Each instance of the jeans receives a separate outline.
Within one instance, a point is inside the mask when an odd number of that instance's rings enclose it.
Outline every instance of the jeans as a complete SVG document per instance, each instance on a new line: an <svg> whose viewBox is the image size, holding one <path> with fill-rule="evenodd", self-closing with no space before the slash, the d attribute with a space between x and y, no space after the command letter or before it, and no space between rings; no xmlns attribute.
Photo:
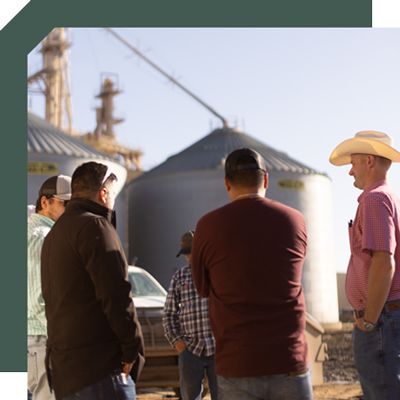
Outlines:
<svg viewBox="0 0 400 400"><path fill-rule="evenodd" d="M368 332L356 328L352 334L355 362L365 400L396 400L400 399L400 309L395 311L387 312L381 314L376 327L373 331Z"/></svg>
<svg viewBox="0 0 400 400"><path fill-rule="evenodd" d="M55 398L54 392L51 392L48 384L45 365L46 345L47 340L46 336L39 335L35 336L28 336L28 390L31 394L31 400L54 400ZM29 399L29 392L28 397Z"/></svg>
<svg viewBox="0 0 400 400"><path fill-rule="evenodd" d="M311 365L308 366L308 371L303 374L293 376L289 374L271 375L255 377L228 378L217 375L218 382L219 400L301 400L313 400Z"/></svg>
<svg viewBox="0 0 400 400"><path fill-rule="evenodd" d="M96 383L65 397L61 400L132 400L136 400L135 383L129 375L125 381L125 374L122 373L122 369L118 369L117 371Z"/></svg>
<svg viewBox="0 0 400 400"><path fill-rule="evenodd" d="M218 400L218 389L217 378L215 372L215 366L214 355L207 357L202 355L199 357L193 354L186 348L183 352L179 354L179 366L180 384L182 400L201 400L201 396L203 389L202 383L204 379L204 369L206 369L210 392L212 400Z"/></svg>

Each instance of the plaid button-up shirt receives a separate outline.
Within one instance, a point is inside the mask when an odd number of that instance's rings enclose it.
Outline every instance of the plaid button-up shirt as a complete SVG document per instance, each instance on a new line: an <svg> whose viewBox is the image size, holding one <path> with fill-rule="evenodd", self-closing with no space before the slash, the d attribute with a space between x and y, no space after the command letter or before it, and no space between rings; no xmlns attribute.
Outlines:
<svg viewBox="0 0 400 400"><path fill-rule="evenodd" d="M47 336L47 321L45 315L45 310L44 301L41 288L41 249L45 238L54 224L54 221L40 214L34 213L31 217L28 225L27 238L27 274L28 296L28 301L27 314L28 312L27 331L28 335L42 335Z"/></svg>
<svg viewBox="0 0 400 400"><path fill-rule="evenodd" d="M215 351L215 343L210 327L208 307L208 298L201 298L197 293L193 280L190 265L179 269L172 278L164 308L163 326L165 335L172 347L177 342L182 339L186 341L189 351L196 356L200 356L204 349L204 355L207 357L213 355Z"/></svg>
<svg viewBox="0 0 400 400"><path fill-rule="evenodd" d="M388 300L400 298L400 200L385 181L378 181L366 189L358 198L359 204L354 223L349 225L349 233L351 253L346 280L346 295L353 308L357 310L363 309L366 305L369 271L372 260L372 251L384 251L394 255L395 265L395 272L389 294Z"/></svg>

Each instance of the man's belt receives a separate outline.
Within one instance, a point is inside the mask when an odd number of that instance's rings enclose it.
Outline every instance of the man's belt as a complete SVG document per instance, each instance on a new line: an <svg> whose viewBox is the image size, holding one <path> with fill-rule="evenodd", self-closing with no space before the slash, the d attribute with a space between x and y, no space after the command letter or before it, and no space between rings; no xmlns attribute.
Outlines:
<svg viewBox="0 0 400 400"><path fill-rule="evenodd" d="M391 302L386 303L382 310L382 314L386 312L386 307L391 311L399 310L400 308L400 299L399 301ZM365 311L365 307L364 309L358 310L359 311L354 310L354 313L357 318L357 319L362 318L364 317Z"/></svg>
<svg viewBox="0 0 400 400"><path fill-rule="evenodd" d="M292 372L289 373L290 376L295 376L303 374L307 372L308 370L308 368L298 371Z"/></svg>

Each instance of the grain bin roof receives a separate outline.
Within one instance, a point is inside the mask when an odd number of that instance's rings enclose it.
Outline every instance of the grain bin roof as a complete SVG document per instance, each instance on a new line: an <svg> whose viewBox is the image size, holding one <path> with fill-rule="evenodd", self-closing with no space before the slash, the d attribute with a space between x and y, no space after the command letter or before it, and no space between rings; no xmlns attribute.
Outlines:
<svg viewBox="0 0 400 400"><path fill-rule="evenodd" d="M153 176L192 170L223 169L226 157L235 149L246 147L251 148L259 152L265 160L268 171L280 171L293 172L305 174L319 174L319 172L291 158L285 153L275 150L261 142L242 132L237 129L225 128L215 130L205 137L181 152L168 158L166 161L146 173L137 179L138 180Z"/></svg>
<svg viewBox="0 0 400 400"><path fill-rule="evenodd" d="M42 119L39 117L28 111L28 153L37 153L57 155L66 155L68 156L109 160L116 161L86 144L78 138L67 134L47 121Z"/></svg>

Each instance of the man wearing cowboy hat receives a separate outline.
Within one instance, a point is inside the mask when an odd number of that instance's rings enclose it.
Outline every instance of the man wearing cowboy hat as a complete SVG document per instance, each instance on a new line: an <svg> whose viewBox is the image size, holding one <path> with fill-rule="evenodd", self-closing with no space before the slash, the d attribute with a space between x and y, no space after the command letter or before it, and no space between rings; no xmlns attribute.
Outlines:
<svg viewBox="0 0 400 400"><path fill-rule="evenodd" d="M392 162L400 162L400 153L393 148L393 139L384 133L372 131L358 132L355 137L339 144L330 156L330 162L337 166L351 164L350 174L354 179L354 186L364 191L358 198L359 204L354 222L349 221L349 231L351 252L346 281L346 295L355 312L353 342L355 361L365 400L400 399L400 223L400 201L387 182L388 171Z"/></svg>

